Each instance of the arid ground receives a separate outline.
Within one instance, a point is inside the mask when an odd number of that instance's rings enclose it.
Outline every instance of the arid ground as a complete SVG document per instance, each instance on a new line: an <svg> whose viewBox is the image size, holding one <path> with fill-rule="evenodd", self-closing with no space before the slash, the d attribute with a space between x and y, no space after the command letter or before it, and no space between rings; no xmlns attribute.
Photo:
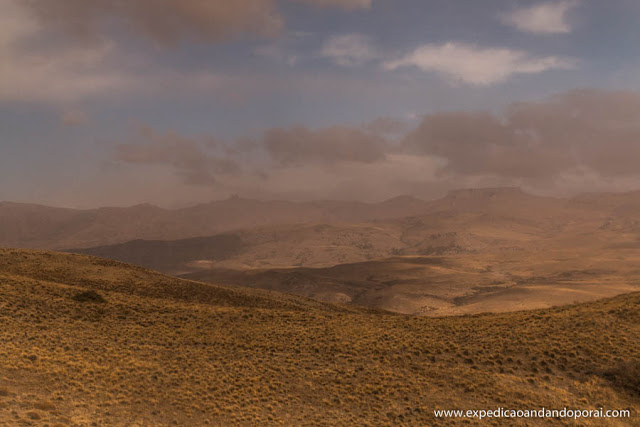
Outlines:
<svg viewBox="0 0 640 427"><path fill-rule="evenodd" d="M346 305L335 305L269 291L222 287L174 278L122 263L78 255L7 249L0 252L0 424L65 426L262 425L465 425L464 420L435 419L433 409L531 408L630 409L633 417L626 420L582 420L579 425L636 425L640 401L639 367L640 343L639 292L599 301L532 311L439 318L410 316ZM572 423L553 419L533 424L530 420L510 420L511 425L563 425ZM505 425L497 420L484 420L482 425Z"/></svg>

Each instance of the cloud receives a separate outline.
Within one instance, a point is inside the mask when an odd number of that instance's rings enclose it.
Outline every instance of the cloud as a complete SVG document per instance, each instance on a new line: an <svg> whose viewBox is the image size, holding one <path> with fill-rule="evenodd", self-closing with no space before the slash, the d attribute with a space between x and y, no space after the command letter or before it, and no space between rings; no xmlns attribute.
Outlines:
<svg viewBox="0 0 640 427"><path fill-rule="evenodd" d="M146 95L156 97L173 97L177 92L185 96L202 95L217 96L232 106L242 104L248 93L262 90L255 76L219 74L208 70L200 71L158 66L146 58L133 55L118 48L114 42L101 40L91 44L70 44L39 46L45 36L33 18L17 7L14 14L6 13L0 16L0 63L2 67L2 77L0 81L0 101L13 101L59 105L66 109L88 98ZM21 31L6 31L5 22L14 23L22 19ZM10 0L0 0L0 7L4 4L10 4Z"/></svg>
<svg viewBox="0 0 640 427"><path fill-rule="evenodd" d="M603 177L617 177L640 176L636 161L640 156L640 94L633 92L610 92L584 89L572 91L557 95L540 102L515 103L508 108L504 117L497 117L485 112L462 112L440 113L426 116L418 128L408 134L403 141L403 148L410 153L441 157L447 161L446 172L462 176L490 175L523 180L532 184L546 181L565 174L574 174L580 171Z"/></svg>
<svg viewBox="0 0 640 427"><path fill-rule="evenodd" d="M113 42L103 41L91 45L73 44L63 45L47 43L47 34L40 23L25 6L28 2L18 2L14 0L0 0L0 7L3 12L0 16L0 62L3 66L0 82L0 100L69 103L83 97L133 88L136 79L135 75L125 72L115 65L120 58Z"/></svg>
<svg viewBox="0 0 640 427"><path fill-rule="evenodd" d="M66 112L62 115L60 119L62 124L69 126L78 126L83 125L88 123L88 117L84 111L78 110L72 110Z"/></svg>
<svg viewBox="0 0 640 427"><path fill-rule="evenodd" d="M157 66L151 59L125 50L114 41L106 39L96 39L88 43L65 40L53 37L44 24L33 15L33 11L25 6L30 3L11 0L0 0L0 61L3 76L0 80L0 101L27 102L60 105L65 109L72 108L76 103L92 97L105 97L129 95L171 96L178 92L187 96L204 93L218 95L231 104L237 104L243 101L247 91L258 90L257 85L252 77L233 75L220 75L210 71L198 71Z"/></svg>
<svg viewBox="0 0 640 427"><path fill-rule="evenodd" d="M252 197L298 200L309 200L330 199L378 201L409 193L433 196L439 194L438 189L441 185L436 172L443 166L440 159L399 154L390 154L383 159L373 163L352 162L346 161L333 164L317 164L293 165L272 170L258 180L251 177L236 177L227 183L233 188L233 192Z"/></svg>
<svg viewBox="0 0 640 427"><path fill-rule="evenodd" d="M285 63L291 67L296 65L301 59L305 59L306 55L303 53L306 49L301 45L308 40L312 33L297 31L290 31L270 43L258 46L254 49L254 53L259 56L269 59L276 62Z"/></svg>
<svg viewBox="0 0 640 427"><path fill-rule="evenodd" d="M18 40L32 34L38 30L38 26L25 9L24 4L19 3L15 0L0 0L0 6L2 9L2 13L0 16L0 49L6 50Z"/></svg>
<svg viewBox="0 0 640 427"><path fill-rule="evenodd" d="M251 182L255 185L275 174L280 175L282 170L294 170L298 168L333 169L345 170L343 166L347 164L352 166L384 162L392 147L383 137L357 127L338 126L314 130L302 127L268 129L257 139L240 138L228 144L209 136L195 138L185 137L171 131L160 133L147 126L141 126L129 142L118 144L114 153L115 161L132 166L159 166L173 170L184 184L200 186L219 186L221 182L230 183Z"/></svg>
<svg viewBox="0 0 640 427"><path fill-rule="evenodd" d="M313 6L324 7L337 7L346 10L364 9L368 9L372 7L373 0L292 0L292 1L301 3L305 3Z"/></svg>
<svg viewBox="0 0 640 427"><path fill-rule="evenodd" d="M320 54L324 57L331 59L335 63L342 66L352 66L361 65L376 58L377 54L368 37L361 34L348 34L346 35L334 36L328 39L323 45Z"/></svg>
<svg viewBox="0 0 640 427"><path fill-rule="evenodd" d="M427 115L418 128L406 136L403 142L404 147L409 153L437 156L447 160L446 171L458 175L492 175L523 178L529 178L558 173L564 165L552 149L541 150L526 137L512 127L486 112L451 112Z"/></svg>
<svg viewBox="0 0 640 427"><path fill-rule="evenodd" d="M53 46L47 49L25 48L25 46L40 41L42 33L39 23L18 3L12 0L0 0L0 7L4 13L0 17L0 61L2 65L2 79L0 79L0 100L45 101L53 99L65 102L91 94L110 92L117 88L127 87L130 83L130 78L121 72L110 67L110 62L114 55L114 44L107 42L90 47L73 45L63 47Z"/></svg>
<svg viewBox="0 0 640 427"><path fill-rule="evenodd" d="M223 143L210 136L191 138L172 132L160 133L147 128L135 135L132 142L118 145L115 158L122 164L144 166L154 165L173 172L179 179L178 185L206 188L221 196L237 193L250 197L298 199L336 198L366 200L379 200L402 194L433 197L454 188L516 185L532 191L548 194L568 194L593 190L630 190L640 185L640 172L636 164L640 155L640 93L582 89L559 94L539 101L514 103L499 115L484 111L464 111L442 112L426 115L414 129L402 129L402 123L385 117L364 125L338 126L316 129L300 127L268 129L259 137ZM386 138L392 131L399 141L395 142Z"/></svg>
<svg viewBox="0 0 640 427"><path fill-rule="evenodd" d="M554 96L543 102L537 103L521 103L512 105L508 112L508 120L512 127L528 134L546 150L556 149L564 153L566 168L585 167L604 176L638 175L637 160L640 156L640 92L608 91L591 89L589 90L576 90Z"/></svg>
<svg viewBox="0 0 640 427"><path fill-rule="evenodd" d="M284 23L283 19L277 11L273 0L237 0L231 1L171 0L30 0L25 2L36 15L43 26L64 31L68 35L81 38L89 38L96 37L106 30L111 20L119 23L138 35L148 38L162 45L174 44L182 39L190 39L216 42L248 35L267 37L277 35L283 27Z"/></svg>
<svg viewBox="0 0 640 427"><path fill-rule="evenodd" d="M424 71L436 72L454 81L479 86L495 84L506 80L516 74L534 74L555 69L570 69L575 67L575 60L555 56L537 57L523 51L504 48L480 48L469 44L449 42L441 45L430 44L418 48L399 60L389 61L384 64L384 68L388 70L395 70L403 67L414 66Z"/></svg>
<svg viewBox="0 0 640 427"><path fill-rule="evenodd" d="M257 47L254 51L256 55L264 57L276 62L285 63L291 67L295 66L299 59L298 55L290 53L289 50L284 47L280 44L270 44Z"/></svg>
<svg viewBox="0 0 640 427"><path fill-rule="evenodd" d="M405 121L391 117L379 117L372 121L363 125L363 129L374 134L388 136L392 136L402 134L409 130L409 124Z"/></svg>
<svg viewBox="0 0 640 427"><path fill-rule="evenodd" d="M520 31L535 34L555 34L570 33L572 30L567 18L568 12L578 4L577 0L563 0L559 1L546 2L527 7L519 8L507 13L501 14L499 17L504 24L512 27Z"/></svg>
<svg viewBox="0 0 640 427"><path fill-rule="evenodd" d="M362 163L372 163L384 159L387 148L387 141L380 136L359 129L343 126L336 126L317 130L310 130L304 127L295 127L288 129L271 129L265 132L262 143L267 152L278 164L283 166L322 163L328 164L343 161Z"/></svg>
<svg viewBox="0 0 640 427"><path fill-rule="evenodd" d="M115 159L124 163L142 165L159 165L170 166L183 180L185 184L200 186L213 185L216 181L216 174L227 174L238 171L238 165L231 160L213 155L205 150L205 145L210 147L216 145L210 140L203 143L196 140L183 137L174 132L168 131L163 134L156 133L152 128L144 126L140 128L134 143L119 144L116 148Z"/></svg>
<svg viewBox="0 0 640 427"><path fill-rule="evenodd" d="M284 27L284 19L278 9L276 0L235 0L231 1L181 0L25 0L21 3L30 9L45 27L62 31L75 38L97 38L104 33L115 23L123 26L133 33L151 40L161 45L173 45L184 39L211 42L217 42L249 36L270 38L278 35ZM371 8L372 0L289 0L309 5L321 7L333 7L345 10L366 9Z"/></svg>
<svg viewBox="0 0 640 427"><path fill-rule="evenodd" d="M217 43L244 37L269 37L280 33L283 23L275 0L240 0L227 2L196 0L0 0L0 63L3 69L0 84L0 100L61 105L66 109L89 98L138 95L161 96L204 94L218 96L236 106L245 103L249 92L264 92L266 85L263 77L255 75L226 75L210 70L185 69L183 65L162 66L148 53L141 54L130 44L125 44L117 37L123 30L151 41L159 46L172 46L183 40ZM286 53L286 42L282 48L273 47L256 50L258 54L272 56L294 65L299 56ZM346 8L367 6L368 2L319 2L318 5Z"/></svg>

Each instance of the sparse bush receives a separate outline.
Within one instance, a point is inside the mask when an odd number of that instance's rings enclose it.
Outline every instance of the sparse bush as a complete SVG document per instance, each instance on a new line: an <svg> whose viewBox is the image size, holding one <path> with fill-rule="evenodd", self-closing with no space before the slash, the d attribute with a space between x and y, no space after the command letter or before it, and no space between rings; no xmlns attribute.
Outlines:
<svg viewBox="0 0 640 427"><path fill-rule="evenodd" d="M640 359L635 359L621 362L614 368L604 373L604 376L618 386L626 388L639 395L640 395Z"/></svg>
<svg viewBox="0 0 640 427"><path fill-rule="evenodd" d="M98 292L91 290L89 291L84 291L76 294L73 298L75 301L82 302L105 303L107 302Z"/></svg>
<svg viewBox="0 0 640 427"><path fill-rule="evenodd" d="M1 264L7 260L0 249L0 305L2 309L0 389L0 425L23 425L75 426L70 417L80 410L86 419L102 419L104 425L129 425L144 416L148 425L439 425L431 409L441 407L483 407L490 401L503 406L535 406L542 402L575 407L617 407L623 401L635 408L640 400L638 392L640 339L638 324L618 316L618 310L640 307L640 293L584 305L545 310L460 317L417 317L313 303L293 297L186 282L124 267L93 267L87 272L88 258L78 257L79 270L71 265L54 271L54 277L46 278L40 263L24 274L3 273ZM369 283L387 280L377 272L363 275ZM109 304L94 304L105 296Z"/></svg>

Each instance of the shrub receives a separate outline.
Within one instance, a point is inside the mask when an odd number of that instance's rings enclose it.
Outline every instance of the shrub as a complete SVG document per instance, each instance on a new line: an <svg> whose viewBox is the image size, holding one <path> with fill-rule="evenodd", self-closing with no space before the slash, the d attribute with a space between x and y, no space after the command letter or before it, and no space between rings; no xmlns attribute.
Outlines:
<svg viewBox="0 0 640 427"><path fill-rule="evenodd" d="M95 291L92 290L88 291L84 291L76 294L73 298L75 301L82 302L106 303L106 301L100 294Z"/></svg>
<svg viewBox="0 0 640 427"><path fill-rule="evenodd" d="M634 359L636 360L631 360L620 362L616 367L605 372L604 376L618 386L628 389L636 394L640 395L640 359Z"/></svg>

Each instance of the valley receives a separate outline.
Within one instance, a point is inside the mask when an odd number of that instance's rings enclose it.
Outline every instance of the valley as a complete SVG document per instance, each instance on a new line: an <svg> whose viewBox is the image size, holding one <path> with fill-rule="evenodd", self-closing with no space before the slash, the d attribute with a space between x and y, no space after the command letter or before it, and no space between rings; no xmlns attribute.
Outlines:
<svg viewBox="0 0 640 427"><path fill-rule="evenodd" d="M452 191L443 198L426 203L403 198L383 203L386 212L397 215L405 209L406 216L374 219L357 222L344 222L345 214L339 221L295 223L242 228L211 236L176 240L138 240L119 244L67 250L73 252L103 257L139 265L177 276L214 283L267 289L295 294L327 302L339 302L412 314L435 316L521 310L582 302L640 290L640 213L640 193L585 195L568 199L533 196L514 187Z"/></svg>
<svg viewBox="0 0 640 427"><path fill-rule="evenodd" d="M26 250L0 250L0 424L73 426L108 425L314 425L466 425L477 420L435 418L433 409L506 408L586 408L629 409L634 418L640 409L637 356L640 352L639 292L566 307L486 315L435 318L407 316L341 304L335 305L265 290L232 288L179 279L122 263L86 256ZM632 419L582 419L580 425L635 425ZM511 419L510 425L565 425L571 421Z"/></svg>

